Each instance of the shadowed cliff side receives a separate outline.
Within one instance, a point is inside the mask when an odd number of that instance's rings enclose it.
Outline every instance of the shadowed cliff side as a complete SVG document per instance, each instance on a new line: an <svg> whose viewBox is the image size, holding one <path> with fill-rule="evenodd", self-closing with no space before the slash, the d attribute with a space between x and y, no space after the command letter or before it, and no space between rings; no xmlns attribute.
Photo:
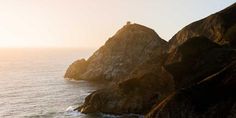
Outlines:
<svg viewBox="0 0 236 118"><path fill-rule="evenodd" d="M174 93L168 97L155 107L150 113L146 115L146 118L236 118L236 97L235 93L236 89L236 60L235 62L230 63L221 69L217 72L198 82L194 85L188 88L180 90Z"/></svg>
<svg viewBox="0 0 236 118"><path fill-rule="evenodd" d="M165 66L168 72L170 72L175 82L176 91L171 94L167 97L159 104L154 108L145 116L148 118L235 118L235 105L236 105L234 93L236 89L236 73L236 52L235 48L222 46L204 37L195 37L189 39L181 45L175 49L178 54L179 61Z"/></svg>
<svg viewBox="0 0 236 118"><path fill-rule="evenodd" d="M170 51L174 49L185 42L187 40L193 37L200 36L204 36L221 45L226 45L235 46L235 38L229 35L234 35L235 37L235 32L231 31L234 29L235 29L236 21L236 3L234 3L234 4L225 9L221 11L211 15L203 19L190 24L185 27L172 37L169 42L170 47Z"/></svg>
<svg viewBox="0 0 236 118"><path fill-rule="evenodd" d="M100 112L112 114L126 114L130 113L141 114L145 114L157 103L164 99L169 94L174 91L174 84L170 74L167 72L163 66L163 62L159 61L165 56L161 56L152 59L134 69L129 76L125 78L119 83L104 89L96 91L89 95L86 99L83 105L76 109L83 113L87 113Z"/></svg>
<svg viewBox="0 0 236 118"><path fill-rule="evenodd" d="M148 118L236 118L236 108L235 96L236 86L236 53L235 46L236 32L235 28L236 18L236 4L234 4L229 7L219 12L201 20L193 23L187 26L180 31L170 40L169 47L169 52L167 55L167 60L165 63L165 67L168 72L170 72L173 77L175 83L176 91L171 94L153 108L146 116Z"/></svg>
<svg viewBox="0 0 236 118"><path fill-rule="evenodd" d="M166 62L166 64L170 64L179 61L179 59L175 57L179 55L176 49L179 46L185 42L189 39L194 37L203 36L207 38L220 45L224 45L230 47L235 47L236 45L236 38L235 40L236 34L236 3L234 3L234 4L225 9L221 11L211 15L201 20L192 23L186 26L177 33L170 39L169 44L169 50L168 52L170 53Z"/></svg>
<svg viewBox="0 0 236 118"><path fill-rule="evenodd" d="M110 80L118 80L121 78L125 78L134 68L148 60L153 56L161 54L166 50L167 46L167 42L163 40L156 34L154 30L138 24L127 24L122 28L112 37L98 50L86 61L84 59L74 62L68 69L65 75L65 78L70 78L80 80L78 79L89 80L103 80L101 79Z"/></svg>
<svg viewBox="0 0 236 118"><path fill-rule="evenodd" d="M235 51L233 48L225 47L219 45L204 37L195 37L190 39L178 47L176 49L179 54L177 58L181 61L174 63L165 66L169 73L170 72L173 76L174 81L175 79L175 85L177 89L191 86L195 83L208 76L218 71L226 65L231 62L235 60Z"/></svg>

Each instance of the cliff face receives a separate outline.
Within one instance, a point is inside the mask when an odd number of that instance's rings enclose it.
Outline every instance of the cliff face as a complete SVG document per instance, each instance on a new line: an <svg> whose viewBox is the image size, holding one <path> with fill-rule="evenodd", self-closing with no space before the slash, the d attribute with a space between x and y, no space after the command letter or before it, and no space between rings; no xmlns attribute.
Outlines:
<svg viewBox="0 0 236 118"><path fill-rule="evenodd" d="M135 24L127 24L121 29L112 37L98 50L86 61L84 60L80 60L73 63L68 69L65 75L66 78L80 79L87 80L99 80L103 79L108 80L118 80L125 77L136 67L141 64L145 62L155 55L160 55L166 50L167 46L167 42L161 39L153 30L141 25Z"/></svg>
<svg viewBox="0 0 236 118"><path fill-rule="evenodd" d="M175 82L176 90L153 108L146 116L148 118L232 118L236 117L235 107L236 103L236 97L234 93L236 89L235 73L236 67L236 61L235 38L236 38L235 31L235 23L236 3L228 8L215 14L187 26L175 35L170 42L170 47L165 66L166 70L171 73ZM201 37L195 37L199 35Z"/></svg>
<svg viewBox="0 0 236 118"><path fill-rule="evenodd" d="M70 79L74 78L72 79L79 79L80 75L81 75L86 71L88 64L86 60L84 59L80 59L82 60L78 60L72 63L69 67L66 72L65 77Z"/></svg>
<svg viewBox="0 0 236 118"><path fill-rule="evenodd" d="M66 77L77 79L94 80L112 80L114 83L103 89L95 91L86 98L84 104L76 109L84 113L89 113L100 112L114 114L124 114L128 113L145 114L147 118L235 118L236 110L235 98L236 84L236 46L235 48L236 30L235 19L236 13L236 4L227 8L202 20L198 21L187 26L179 32L171 39L167 49L167 43L160 38L153 30L143 26L135 24L126 25L121 29L111 38L106 43L106 44L97 51L87 60L80 60L72 64L67 71Z"/></svg>
<svg viewBox="0 0 236 118"><path fill-rule="evenodd" d="M226 65L236 59L235 56L235 50L232 48L226 48L215 43L208 39L204 37L195 37L190 39L175 49L178 54L176 58L179 58L179 61L165 66L169 73L170 72L173 76L174 81L175 79L175 85L177 89L181 88L185 88L191 86L202 79L218 71Z"/></svg>
<svg viewBox="0 0 236 118"><path fill-rule="evenodd" d="M146 116L146 118L236 118L236 95L234 94L236 90L236 79L235 81L236 73L236 62L234 61L228 64L223 68L217 72L209 76L198 82L194 85L188 88L183 89L175 92L164 100L154 108Z"/></svg>
<svg viewBox="0 0 236 118"><path fill-rule="evenodd" d="M236 34L236 3L221 11L211 15L201 20L195 22L188 25L182 29L171 38L169 42L169 47L168 52L170 53L166 62L166 64L170 64L176 62L178 62L180 58L176 48L185 42L189 39L196 37L203 36L220 45L224 45L230 47L234 47L236 46L236 42L235 38Z"/></svg>
<svg viewBox="0 0 236 118"><path fill-rule="evenodd" d="M174 83L170 75L163 66L165 56L165 52L167 49L167 43L163 40L152 30L144 26L136 24L128 24L121 29L112 37L108 40L104 46L103 46L90 57L87 61L81 60L74 62L69 68L65 76L71 78L77 79L92 80L112 80L112 83L107 87L101 90L96 91L87 97L83 105L76 109L84 113L88 113L99 112L115 114L133 113L142 114L147 113L156 102L160 101L165 98L168 94L174 90Z"/></svg>
<svg viewBox="0 0 236 118"><path fill-rule="evenodd" d="M141 65L134 70L129 76L119 83L104 89L96 91L87 97L83 105L78 109L83 113L87 113L100 112L112 114L125 114L129 113L144 114L148 112L152 107L155 104L159 102L163 99L174 90L174 86L173 81L170 74L163 68L162 64L158 60L153 60Z"/></svg>
<svg viewBox="0 0 236 118"><path fill-rule="evenodd" d="M203 19L190 24L185 27L172 37L169 42L170 49L169 50L171 51L175 49L177 47L182 44L187 40L194 37L199 36L203 36L207 38L212 40L212 41L221 45L226 45L235 46L235 37L234 39L235 34L236 20L236 3L223 10Z"/></svg>

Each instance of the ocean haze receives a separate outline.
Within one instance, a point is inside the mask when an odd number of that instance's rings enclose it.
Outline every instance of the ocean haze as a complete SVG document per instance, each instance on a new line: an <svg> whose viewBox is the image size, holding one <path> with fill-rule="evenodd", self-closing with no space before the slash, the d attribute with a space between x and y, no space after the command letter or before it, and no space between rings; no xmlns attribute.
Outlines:
<svg viewBox="0 0 236 118"><path fill-rule="evenodd" d="M20 118L30 117L36 118L40 117L47 118L55 117L59 118L70 117L85 117L85 116L70 111L71 107L69 106L77 105L81 103L86 95L96 89L96 85L82 81L76 83L67 81L63 79L64 74L66 69L75 59L85 57L85 58L91 55L92 50L74 49L0 49L0 91L0 118L11 118L15 117Z"/></svg>

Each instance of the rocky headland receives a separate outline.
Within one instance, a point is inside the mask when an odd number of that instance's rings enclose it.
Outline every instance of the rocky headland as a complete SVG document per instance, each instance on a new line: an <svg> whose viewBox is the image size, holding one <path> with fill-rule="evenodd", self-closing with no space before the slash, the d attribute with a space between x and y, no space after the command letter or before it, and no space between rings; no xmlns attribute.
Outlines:
<svg viewBox="0 0 236 118"><path fill-rule="evenodd" d="M123 27L87 60L81 59L70 65L64 77L77 80L98 81L105 81L110 84L106 87L96 91L86 97L84 104L78 107L77 110L83 113L94 113L99 112L118 115L131 113L144 115L148 118L236 118L236 97L235 93L236 89L236 3L221 11L211 15L203 19L190 24L185 27L176 34L167 42L159 37L157 33L153 30L144 26L137 24L128 24Z"/></svg>
<svg viewBox="0 0 236 118"><path fill-rule="evenodd" d="M88 60L82 59L75 62L69 67L65 75L66 78L71 78L79 80L100 80L115 81L115 80L119 81L123 78L130 74L137 66L145 62L153 57L157 55L157 56L162 54L166 51L167 47L167 42L159 37L155 31L151 29L141 25L137 24L127 24L116 33L115 35L108 39L104 46L97 50Z"/></svg>

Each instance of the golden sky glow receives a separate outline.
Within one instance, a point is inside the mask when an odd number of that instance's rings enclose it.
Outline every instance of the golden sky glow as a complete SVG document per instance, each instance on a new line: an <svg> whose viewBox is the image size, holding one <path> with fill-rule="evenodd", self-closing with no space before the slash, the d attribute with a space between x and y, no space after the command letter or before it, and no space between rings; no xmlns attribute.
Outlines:
<svg viewBox="0 0 236 118"><path fill-rule="evenodd" d="M191 22L197 20L222 9L234 2L234 0L179 0L178 1L169 0L97 0L0 0L0 47L67 47L96 48L104 44L104 42L129 20L138 23L145 25L154 29L160 36L166 40L168 40L180 29Z"/></svg>

